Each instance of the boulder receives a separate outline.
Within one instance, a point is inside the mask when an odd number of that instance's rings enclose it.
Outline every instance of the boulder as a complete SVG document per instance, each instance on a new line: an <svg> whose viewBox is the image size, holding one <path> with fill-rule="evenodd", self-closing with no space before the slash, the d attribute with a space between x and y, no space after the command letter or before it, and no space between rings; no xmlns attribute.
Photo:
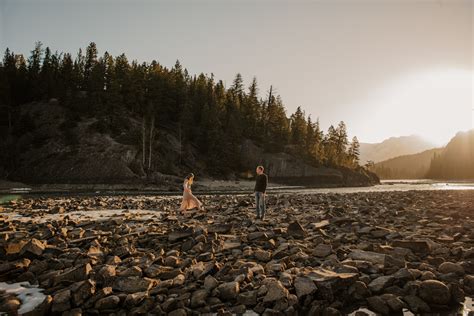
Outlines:
<svg viewBox="0 0 474 316"><path fill-rule="evenodd" d="M240 291L240 287L238 282L232 281L234 282L230 282L224 283L222 284L217 287L218 294L221 299L225 301L228 301L235 300Z"/></svg>
<svg viewBox="0 0 474 316"><path fill-rule="evenodd" d="M428 303L431 303L440 305L444 305L449 303L451 298L450 291L448 287L443 283L439 281L435 280L428 280L421 282L419 289L419 297Z"/></svg>
<svg viewBox="0 0 474 316"><path fill-rule="evenodd" d="M443 263L439 265L438 270L439 272L444 274L453 273L457 275L462 276L465 274L465 271L462 265L457 263L449 262L443 262Z"/></svg>
<svg viewBox="0 0 474 316"><path fill-rule="evenodd" d="M192 308L196 308L201 307L206 305L206 299L208 295L208 293L206 289L201 289L194 291L191 296L190 307Z"/></svg>
<svg viewBox="0 0 474 316"><path fill-rule="evenodd" d="M384 289L393 284L394 278L393 276L381 276L371 281L368 286L371 292L375 293L379 293L383 291Z"/></svg>
<svg viewBox="0 0 474 316"><path fill-rule="evenodd" d="M332 252L333 248L332 249L332 245L328 244L318 244L313 250L311 255L322 258L329 256Z"/></svg>
<svg viewBox="0 0 474 316"><path fill-rule="evenodd" d="M145 277L138 277L135 276L131 277L117 277L113 283L112 287L114 291L128 293L145 292L149 290L153 285L153 280Z"/></svg>
<svg viewBox="0 0 474 316"><path fill-rule="evenodd" d="M288 227L287 228L287 235L297 239L301 239L305 238L307 234L305 230L298 221L293 221L295 222L290 223Z"/></svg>
<svg viewBox="0 0 474 316"><path fill-rule="evenodd" d="M348 257L354 260L368 261L374 264L379 264L383 265L385 261L385 254L378 253L369 251L366 251L358 249L354 249L349 253Z"/></svg>
<svg viewBox="0 0 474 316"><path fill-rule="evenodd" d="M267 286L268 290L267 293L263 299L263 302L273 302L288 298L289 293L287 289L284 287L280 281L273 279L269 279L271 280L264 280L267 282L263 283Z"/></svg>
<svg viewBox="0 0 474 316"><path fill-rule="evenodd" d="M62 312L71 309L71 291L69 290L62 290L54 295L53 297L52 308L52 312Z"/></svg>
<svg viewBox="0 0 474 316"><path fill-rule="evenodd" d="M393 240L392 242L392 246L396 247L407 248L411 250L416 254L425 255L429 254L431 251L431 245L427 241L421 240Z"/></svg>
<svg viewBox="0 0 474 316"><path fill-rule="evenodd" d="M380 313L384 315L388 315L390 311L390 310L388 306L383 299L379 296L374 296L367 298L367 300L368 304L370 308L370 309L378 313Z"/></svg>
<svg viewBox="0 0 474 316"><path fill-rule="evenodd" d="M99 310L106 310L113 309L117 308L120 302L120 298L118 296L114 295L111 295L100 299L96 301L94 307Z"/></svg>
<svg viewBox="0 0 474 316"><path fill-rule="evenodd" d="M312 294L313 293L317 290L317 288L314 282L314 281L309 278L305 277L296 277L294 281L294 287L298 298L302 298L303 296Z"/></svg>

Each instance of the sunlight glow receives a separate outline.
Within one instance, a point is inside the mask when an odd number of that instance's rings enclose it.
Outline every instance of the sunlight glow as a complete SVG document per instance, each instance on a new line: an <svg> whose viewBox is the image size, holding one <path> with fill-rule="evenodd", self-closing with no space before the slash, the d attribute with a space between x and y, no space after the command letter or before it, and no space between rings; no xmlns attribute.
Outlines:
<svg viewBox="0 0 474 316"><path fill-rule="evenodd" d="M462 69L447 68L415 73L400 77L386 85L370 97L372 123L370 129L380 131L382 138L388 135L409 135L414 134L419 135L437 145L445 145L457 132L472 129L474 121L472 82L472 72Z"/></svg>

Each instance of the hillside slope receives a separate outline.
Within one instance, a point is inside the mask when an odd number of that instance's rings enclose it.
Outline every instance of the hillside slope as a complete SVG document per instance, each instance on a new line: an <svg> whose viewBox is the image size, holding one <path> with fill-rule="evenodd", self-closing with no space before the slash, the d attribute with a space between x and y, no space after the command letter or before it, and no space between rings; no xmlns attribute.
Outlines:
<svg viewBox="0 0 474 316"><path fill-rule="evenodd" d="M360 152L360 160L363 165L368 161L379 162L404 155L409 155L419 153L426 150L434 148L435 146L429 142L418 136L412 136L392 137L380 143L376 143L372 144L368 143L361 143Z"/></svg>
<svg viewBox="0 0 474 316"><path fill-rule="evenodd" d="M453 138L451 140L440 154L435 156L428 172L428 177L435 179L474 179L474 129L466 132L460 132Z"/></svg>
<svg viewBox="0 0 474 316"><path fill-rule="evenodd" d="M57 103L32 103L21 106L22 123L6 146L11 156L18 158L9 166L0 166L4 173L8 174L8 180L34 184L141 184L146 183L157 184L174 189L178 188L183 176L192 171L200 177L217 177L206 172L207 157L200 155L198 149L190 145L180 146L178 133L174 130L158 128L156 144L153 148L153 171L146 170L142 162L141 145L141 122L132 116L122 116L114 125L120 127L110 128L108 121L95 117L72 117L68 110ZM231 179L243 174L252 175L257 164L264 164L273 182L315 186L357 186L372 185L380 182L376 176L362 169L354 170L343 168L316 168L287 153L267 153L247 139L240 147L241 168L233 174L221 174L218 178Z"/></svg>
<svg viewBox="0 0 474 316"><path fill-rule="evenodd" d="M442 152L444 148L436 148L420 152L422 153L401 156L377 163L374 166L372 170L382 179L419 179L426 178L432 160L435 155Z"/></svg>

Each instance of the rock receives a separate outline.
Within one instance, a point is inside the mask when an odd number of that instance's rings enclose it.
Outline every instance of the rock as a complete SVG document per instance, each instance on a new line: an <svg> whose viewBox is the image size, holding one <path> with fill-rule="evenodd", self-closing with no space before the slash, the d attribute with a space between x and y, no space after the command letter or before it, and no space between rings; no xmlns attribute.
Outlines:
<svg viewBox="0 0 474 316"><path fill-rule="evenodd" d="M192 308L196 308L201 307L206 305L206 299L208 295L208 294L207 290L204 289L200 289L193 292L191 297L190 306Z"/></svg>
<svg viewBox="0 0 474 316"><path fill-rule="evenodd" d="M341 316L342 314L336 309L332 307L327 307L326 309L325 307L323 314L321 315L326 316Z"/></svg>
<svg viewBox="0 0 474 316"><path fill-rule="evenodd" d="M439 272L444 274L453 273L457 275L462 276L465 274L464 268L460 264L456 263L448 262L443 262L438 268L438 270Z"/></svg>
<svg viewBox="0 0 474 316"><path fill-rule="evenodd" d="M273 302L288 298L289 293L288 290L282 285L280 281L273 279L269 279L271 280L265 280L268 291L264 298L263 297L263 302Z"/></svg>
<svg viewBox="0 0 474 316"><path fill-rule="evenodd" d="M94 306L96 309L100 310L104 310L113 309L117 308L120 302L120 298L119 297L115 295L111 295L101 299L97 300Z"/></svg>
<svg viewBox="0 0 474 316"><path fill-rule="evenodd" d="M129 293L144 292L148 291L153 285L153 281L151 279L144 277L145 278L139 277L117 277L113 283L112 287L114 291Z"/></svg>
<svg viewBox="0 0 474 316"><path fill-rule="evenodd" d="M209 275L204 279L204 288L209 292L210 292L215 288L218 286L218 281L213 277Z"/></svg>
<svg viewBox="0 0 474 316"><path fill-rule="evenodd" d="M466 293L471 295L474 294L474 275L466 275L463 280L463 284L464 290Z"/></svg>
<svg viewBox="0 0 474 316"><path fill-rule="evenodd" d="M287 229L287 234L292 237L298 239L303 239L305 238L307 233L298 221L295 221L290 224L289 225Z"/></svg>
<svg viewBox="0 0 474 316"><path fill-rule="evenodd" d="M196 259L199 261L206 261L204 262L210 261L214 259L214 254L211 252L206 252L197 256Z"/></svg>
<svg viewBox="0 0 474 316"><path fill-rule="evenodd" d="M244 292L239 294L237 300L238 304L241 304L246 306L249 307L255 306L257 303L257 291L250 291L248 292Z"/></svg>
<svg viewBox="0 0 474 316"><path fill-rule="evenodd" d="M367 298L368 306L369 304L370 309L376 312L380 313L384 315L388 315L390 311L389 307L388 306L383 299L379 296L374 296Z"/></svg>
<svg viewBox="0 0 474 316"><path fill-rule="evenodd" d="M9 315L18 315L18 309L20 308L21 304L20 300L16 297L12 295L7 296L9 297L1 297L0 308L0 312L3 316L5 312Z"/></svg>
<svg viewBox="0 0 474 316"><path fill-rule="evenodd" d="M374 238L383 238L392 233L392 231L388 229L382 227L378 227L370 231L370 235Z"/></svg>
<svg viewBox="0 0 474 316"><path fill-rule="evenodd" d="M52 310L54 312L62 312L71 309L71 301L70 303L71 297L71 291L69 290L62 290L54 295L53 297Z"/></svg>
<svg viewBox="0 0 474 316"><path fill-rule="evenodd" d="M259 261L263 262L267 262L271 259L272 255L271 252L259 249L258 249L253 253L255 258Z"/></svg>
<svg viewBox="0 0 474 316"><path fill-rule="evenodd" d="M430 244L426 241L414 240L393 240L392 242L392 246L396 247L407 248L411 250L415 253L417 254L426 255L430 253L431 252L431 248Z"/></svg>
<svg viewBox="0 0 474 316"><path fill-rule="evenodd" d="M61 206L57 206L53 207L50 211L50 213L55 214L61 214L65 213L65 208Z"/></svg>
<svg viewBox="0 0 474 316"><path fill-rule="evenodd" d="M402 268L392 275L396 280L398 282L405 282L415 280L415 276L413 274L410 270L411 269L403 268Z"/></svg>
<svg viewBox="0 0 474 316"><path fill-rule="evenodd" d="M137 266L133 266L131 267L126 269L119 272L117 272L117 276L121 277L125 277L136 276L141 277L143 272L141 268Z"/></svg>
<svg viewBox="0 0 474 316"><path fill-rule="evenodd" d="M174 310L168 313L168 316L186 316L188 315L185 309L184 308L181 308Z"/></svg>
<svg viewBox="0 0 474 316"><path fill-rule="evenodd" d="M419 297L428 303L432 303L440 305L448 304L450 300L450 292L448 287L443 283L439 281L433 280L428 280L421 282L419 289Z"/></svg>
<svg viewBox="0 0 474 316"><path fill-rule="evenodd" d="M231 242L226 241L223 245L221 251L236 249L238 249L240 248L242 244L239 242Z"/></svg>
<svg viewBox="0 0 474 316"><path fill-rule="evenodd" d="M180 259L178 257L174 256L169 256L164 259L164 265L166 266L175 267L175 268L179 266L180 262ZM206 261L204 260L198 260L201 261Z"/></svg>
<svg viewBox="0 0 474 316"><path fill-rule="evenodd" d="M95 293L96 288L96 284L94 281L90 280L85 280L87 281L81 281L76 283L71 286L73 294L72 295L72 299L75 306L79 306L83 305L83 303Z"/></svg>
<svg viewBox="0 0 474 316"><path fill-rule="evenodd" d="M221 299L225 301L228 301L236 299L240 291L239 283L234 281L233 282L229 282L222 284L217 287L217 290Z"/></svg>
<svg viewBox="0 0 474 316"><path fill-rule="evenodd" d="M45 244L39 240L32 238L28 243L23 246L20 252L21 257L22 256L30 256L37 257L41 256L43 252L45 249Z"/></svg>
<svg viewBox="0 0 474 316"><path fill-rule="evenodd" d="M429 271L424 271L419 279L423 281L428 280L432 280L436 279L436 275L433 272Z"/></svg>
<svg viewBox="0 0 474 316"><path fill-rule="evenodd" d="M348 257L352 259L357 260L367 261L376 264L384 264L386 255L374 252L367 251L356 249L354 249L349 253Z"/></svg>
<svg viewBox="0 0 474 316"><path fill-rule="evenodd" d="M225 234L229 233L232 229L233 228L232 224L215 224L217 225L212 225L208 227L208 233L212 233Z"/></svg>
<svg viewBox="0 0 474 316"><path fill-rule="evenodd" d="M314 229L318 229L323 228L330 225L330 222L327 220L323 220L321 221L316 223L312 223L311 225Z"/></svg>
<svg viewBox="0 0 474 316"><path fill-rule="evenodd" d="M82 265L69 269L63 273L58 275L54 278L54 284L57 285L64 282L68 283L72 283L85 280L89 278L89 275L92 269L91 265L89 263Z"/></svg>
<svg viewBox="0 0 474 316"><path fill-rule="evenodd" d="M125 307L129 309L138 305L139 304L148 297L148 293L146 292L139 292L135 293L132 293L127 295L123 304L124 306Z"/></svg>
<svg viewBox="0 0 474 316"><path fill-rule="evenodd" d="M314 284L313 280L310 279L306 277L296 277L294 283L296 294L298 298L302 298L303 296L308 295L314 293L317 289L316 285Z"/></svg>
<svg viewBox="0 0 474 316"><path fill-rule="evenodd" d="M332 252L332 245L324 244L320 244L316 246L312 252L312 255L317 257L321 257L321 258L329 256Z"/></svg>
<svg viewBox="0 0 474 316"><path fill-rule="evenodd" d="M76 309L72 309L68 311L63 312L62 315L63 316L82 316L82 309L80 308L74 308Z"/></svg>
<svg viewBox="0 0 474 316"><path fill-rule="evenodd" d="M384 272L387 274L392 274L398 271L402 268L406 268L406 263L404 259L402 258L396 258L392 256L386 255L384 259Z"/></svg>
<svg viewBox="0 0 474 316"><path fill-rule="evenodd" d="M279 280L284 287L287 288L291 287L293 283L293 276L290 274L286 272L282 272L281 274L280 272Z"/></svg>
<svg viewBox="0 0 474 316"><path fill-rule="evenodd" d="M403 299L408 305L410 310L413 312L418 313L430 312L431 310L428 304L418 297L413 295L408 295L410 296L404 296Z"/></svg>
<svg viewBox="0 0 474 316"><path fill-rule="evenodd" d="M186 228L184 229L180 229L169 233L168 238L169 242L176 242L180 240L185 239L194 235L194 229L192 228Z"/></svg>
<svg viewBox="0 0 474 316"><path fill-rule="evenodd" d="M455 283L451 283L448 287L449 287L451 296L451 303L453 302L459 304L463 304L465 300L466 295L460 284Z"/></svg>
<svg viewBox="0 0 474 316"><path fill-rule="evenodd" d="M104 265L98 272L96 276L97 280L102 283L109 284L116 275L116 267L112 265Z"/></svg>
<svg viewBox="0 0 474 316"><path fill-rule="evenodd" d="M351 297L356 300L363 300L369 296L371 295L371 294L367 286L364 282L360 281L356 281L354 284L349 287L349 291L348 292Z"/></svg>
<svg viewBox="0 0 474 316"><path fill-rule="evenodd" d="M268 240L268 235L264 232L252 232L247 235L247 239L250 241L255 241Z"/></svg>
<svg viewBox="0 0 474 316"><path fill-rule="evenodd" d="M389 276L380 276L369 283L368 287L371 292L375 293L379 293L383 291L384 289L393 284L394 278L395 277Z"/></svg>
<svg viewBox="0 0 474 316"><path fill-rule="evenodd" d="M407 307L405 303L399 298L395 295L391 294L382 294L381 297L389 308L390 308L391 311L400 313L401 311L402 313L403 309Z"/></svg>
<svg viewBox="0 0 474 316"><path fill-rule="evenodd" d="M348 288L357 281L358 275L354 273L338 273L325 269L320 268L316 268L306 273L306 277L308 277L314 281L318 289L318 291L323 298L333 302L335 293L342 289L346 289Z"/></svg>

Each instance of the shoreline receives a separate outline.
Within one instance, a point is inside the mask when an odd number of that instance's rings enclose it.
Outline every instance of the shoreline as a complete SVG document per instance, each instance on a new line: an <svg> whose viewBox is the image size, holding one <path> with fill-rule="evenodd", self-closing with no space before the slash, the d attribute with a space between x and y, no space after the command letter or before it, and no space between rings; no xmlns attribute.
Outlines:
<svg viewBox="0 0 474 316"><path fill-rule="evenodd" d="M466 297L474 297L474 196L471 191L445 191L426 191L358 192L351 194L273 194L268 197L268 212L266 221L255 220L253 198L245 195L201 196L207 210L177 213L180 197L116 196L26 198L1 207L0 224L4 238L0 239L1 265L0 281L18 282L27 281L42 288L47 298L40 308L47 313L57 314L75 309L88 313L130 313L139 310L150 314L172 313L187 315L253 312L257 314L287 315L323 313L348 313L362 307L383 314L387 311L396 312L408 307L413 313L456 310ZM432 293L442 298L439 302L429 300ZM27 265L19 264L26 259L30 260Z"/></svg>

